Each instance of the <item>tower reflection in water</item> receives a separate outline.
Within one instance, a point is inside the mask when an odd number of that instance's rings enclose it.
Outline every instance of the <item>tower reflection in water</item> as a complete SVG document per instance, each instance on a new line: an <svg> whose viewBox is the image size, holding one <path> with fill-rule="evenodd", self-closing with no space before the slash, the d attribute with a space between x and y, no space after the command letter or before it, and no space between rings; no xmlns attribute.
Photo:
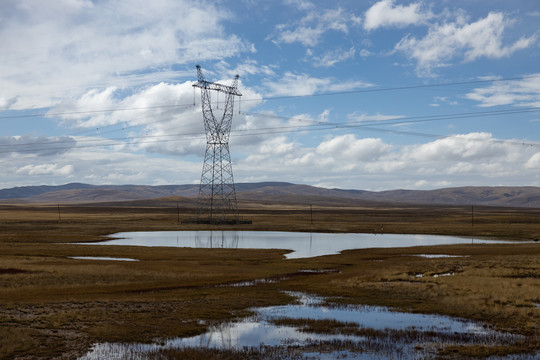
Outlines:
<svg viewBox="0 0 540 360"><path fill-rule="evenodd" d="M237 232L213 231L209 231L211 232L196 233L194 239L196 248L218 248L237 249L239 242L239 236Z"/></svg>

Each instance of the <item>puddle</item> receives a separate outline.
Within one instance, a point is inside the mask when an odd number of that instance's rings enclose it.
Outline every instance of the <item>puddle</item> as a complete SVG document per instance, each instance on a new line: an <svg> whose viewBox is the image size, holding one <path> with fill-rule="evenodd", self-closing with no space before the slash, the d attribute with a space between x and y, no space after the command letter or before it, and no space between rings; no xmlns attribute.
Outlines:
<svg viewBox="0 0 540 360"><path fill-rule="evenodd" d="M348 305L344 306L334 306L325 304L323 299L298 293L294 293L298 300L298 305L278 306L254 309L256 315L236 322L229 322L210 327L207 333L195 337L169 339L149 344L129 344L107 343L95 344L90 352L78 360L90 360L107 358L122 359L145 359L159 357L161 352L189 348L247 351L251 349L270 349L275 356L266 358L270 359L287 358L287 354L295 353L301 355L301 359L315 358L320 359L346 358L351 359L388 359L392 358L415 359L430 359L436 357L438 347L449 345L469 345L476 344L489 346L511 344L524 338L520 336L493 331L479 323L443 316L396 312L384 307ZM311 330L309 326L325 324L327 320L335 321L331 327L339 330L323 334L319 331ZM534 359L537 354L528 357L520 355L519 359Z"/></svg>
<svg viewBox="0 0 540 360"><path fill-rule="evenodd" d="M339 254L342 250L355 249L404 247L471 243L475 244L488 243L512 243L508 241L479 239L468 239L450 236L397 234L370 234L348 233L312 233L290 232L240 231L159 231L157 232L127 232L110 235L115 240L91 243L79 243L83 245L117 245L210 248L288 249L293 251L285 255L287 259L313 257L325 255Z"/></svg>
<svg viewBox="0 0 540 360"><path fill-rule="evenodd" d="M271 284L280 282L283 279L277 278L263 278L261 279L257 279L250 281L246 281L227 284L221 285L218 287L250 287L260 285Z"/></svg>
<svg viewBox="0 0 540 360"><path fill-rule="evenodd" d="M456 274L452 272L448 272L446 273L434 274L433 276L434 278L441 277L453 276Z"/></svg>
<svg viewBox="0 0 540 360"><path fill-rule="evenodd" d="M71 259L84 260L98 260L117 261L140 261L137 259L127 258L107 257L100 257L82 256L78 256L74 257L67 257Z"/></svg>
<svg viewBox="0 0 540 360"><path fill-rule="evenodd" d="M407 256L415 256L425 258L454 258L467 257L469 256L463 255L457 255L439 254L417 254L415 255L404 255Z"/></svg>
<svg viewBox="0 0 540 360"><path fill-rule="evenodd" d="M442 277L450 276L454 276L456 274L453 272L447 272L443 273L438 273L431 275L431 277L435 278ZM413 275L415 278L422 278L428 276L430 276L422 273L418 273Z"/></svg>

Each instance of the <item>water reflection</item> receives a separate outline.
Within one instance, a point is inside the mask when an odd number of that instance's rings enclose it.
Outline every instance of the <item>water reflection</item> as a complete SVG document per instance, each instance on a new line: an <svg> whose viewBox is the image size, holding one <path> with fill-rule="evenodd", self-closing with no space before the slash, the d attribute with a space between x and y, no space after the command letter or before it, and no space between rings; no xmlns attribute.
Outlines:
<svg viewBox="0 0 540 360"><path fill-rule="evenodd" d="M195 242L193 247L198 248L220 248L237 249L239 241L239 236L237 232L214 231L208 232L196 232L194 238ZM177 245L179 242L179 235L177 235Z"/></svg>
<svg viewBox="0 0 540 360"><path fill-rule="evenodd" d="M298 299L300 304L255 309L256 315L237 322L230 322L210 327L208 333L188 338L177 338L153 344L96 344L90 352L79 360L89 360L105 358L126 359L153 358L163 350L193 348L230 349L243 350L251 348L271 347L275 353L285 353L294 349L307 358L311 356L313 351L317 351L317 358L334 358L345 355L348 359L377 359L400 358L407 359L434 358L438 348L448 345L507 345L519 340L520 336L493 331L475 322L443 316L397 312L382 307L349 305L340 307L324 305L322 299L302 294L294 294ZM306 329L301 322L314 323L327 320L335 320L334 326L339 328L340 324L347 324L348 332L342 331L322 333ZM524 360L535 356L519 355ZM292 321L296 326L282 325ZM320 351L325 350L324 356Z"/></svg>
<svg viewBox="0 0 540 360"><path fill-rule="evenodd" d="M115 245L153 246L209 248L230 248L275 249L289 249L293 251L287 254L286 258L303 258L334 254L349 249L403 247L470 243L470 239L448 236L389 234L326 233L277 232L253 231L159 231L157 232L125 232L111 235L115 240L90 244ZM505 242L495 240L473 239L474 243L484 243Z"/></svg>

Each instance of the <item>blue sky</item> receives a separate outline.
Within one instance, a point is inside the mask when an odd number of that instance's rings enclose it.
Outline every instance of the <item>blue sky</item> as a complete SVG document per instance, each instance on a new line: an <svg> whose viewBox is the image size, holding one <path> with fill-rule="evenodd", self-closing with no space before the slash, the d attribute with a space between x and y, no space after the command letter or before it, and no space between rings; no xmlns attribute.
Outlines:
<svg viewBox="0 0 540 360"><path fill-rule="evenodd" d="M230 143L235 182L284 181L320 186L371 190L404 189L428 189L459 186L540 186L540 2L531 0L497 1L415 1L389 0L324 2L295 0L273 1L246 0L209 2L181 0L137 1L60 0L52 2L32 0L5 0L0 3L0 147L2 168L0 188L74 182L97 184L174 184L199 183L205 144L199 93L191 87L196 78L195 65L200 64L208 80L230 85L235 74L240 74L241 103L237 102ZM215 98L216 109L223 98Z"/></svg>

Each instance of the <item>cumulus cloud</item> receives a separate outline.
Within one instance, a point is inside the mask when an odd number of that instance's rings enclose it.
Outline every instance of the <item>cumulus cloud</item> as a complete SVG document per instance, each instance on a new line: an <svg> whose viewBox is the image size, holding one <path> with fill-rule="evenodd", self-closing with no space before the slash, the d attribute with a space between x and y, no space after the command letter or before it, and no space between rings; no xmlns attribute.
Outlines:
<svg viewBox="0 0 540 360"><path fill-rule="evenodd" d="M292 24L281 24L276 27L276 34L268 38L273 40L276 44L286 43L284 44L300 43L306 46L315 46L320 42L323 35L330 31L335 31L347 34L351 25L356 25L358 19L353 15L347 13L341 8L331 9L322 10L310 9L308 13L296 23Z"/></svg>
<svg viewBox="0 0 540 360"><path fill-rule="evenodd" d="M285 0L284 3L290 6L293 6L299 9L300 10L306 10L313 9L315 6L312 2L303 0Z"/></svg>
<svg viewBox="0 0 540 360"><path fill-rule="evenodd" d="M145 87L130 95L125 95L121 89L110 87L100 90L92 89L78 98L65 100L56 107L49 110L49 114L56 114L66 126L95 131L95 136L84 141L91 144L115 145L115 149L121 149L135 151L146 151L153 154L182 155L204 155L205 143L205 133L201 109L200 91L192 86L193 82L176 83L161 83ZM233 119L233 129L247 130L256 127L251 117L238 114L239 99L235 98L235 113ZM238 88L249 101L243 104L242 111L248 111L261 102L262 96L250 88L243 88L241 81ZM224 96L216 97L215 92L212 96L213 112L216 118L222 117ZM244 137L239 140L232 140L236 143L245 143L248 139ZM231 79L217 80L216 82L226 84L230 83ZM113 139L107 143L107 138Z"/></svg>
<svg viewBox="0 0 540 360"><path fill-rule="evenodd" d="M533 155L530 158L526 163L525 166L528 169L540 169L540 152L538 152Z"/></svg>
<svg viewBox="0 0 540 360"><path fill-rule="evenodd" d="M50 156L62 154L74 148L77 144L76 139L70 136L48 137L42 136L36 137L30 134L28 134L21 136L8 136L0 137L0 153L16 153L41 156Z"/></svg>
<svg viewBox="0 0 540 360"><path fill-rule="evenodd" d="M434 15L429 11L424 11L420 2L410 4L406 6L402 5L395 5L395 0L381 0L373 5L366 11L363 25L364 29L369 31L384 27L405 27L411 25L425 24Z"/></svg>
<svg viewBox="0 0 540 360"><path fill-rule="evenodd" d="M288 181L299 183L317 184L332 187L379 190L402 188L434 188L444 186L459 186L481 183L487 185L539 185L540 154L536 147L524 147L498 139L487 133L470 133L409 145L391 144L379 137L364 137L351 133L342 133L327 136L312 143L305 138L286 135L261 135L253 139L241 137L230 145L236 182L255 181ZM202 160L197 161L181 156L156 157L148 151L133 151L129 148L119 148L113 151L105 147L76 148L55 156L53 160L40 161L34 154L12 153L0 177L0 182L4 187L28 185L65 183L67 178L94 184L171 184L198 183ZM251 119L247 126L256 126L257 119ZM236 157L242 151L249 153L247 157ZM205 151L202 142L199 151ZM276 124L283 123L276 119Z"/></svg>
<svg viewBox="0 0 540 360"><path fill-rule="evenodd" d="M498 82L492 84L486 87L477 88L466 94L466 98L478 102L480 107L488 107L504 105L508 105L532 107L540 107L540 73L536 73L528 76L523 79Z"/></svg>
<svg viewBox="0 0 540 360"><path fill-rule="evenodd" d="M52 2L6 0L1 2L0 13L10 14L3 18L0 33L2 44L2 66L0 70L0 98L4 104L10 103L4 99L17 99L9 105L11 109L42 108L52 106L60 98L66 98L102 84L121 86L129 75L151 71L159 78L162 71L171 76L170 66L189 62L222 59L244 52L250 53L255 51L253 44L225 30L223 24L233 16L219 4L189 0L165 0L151 3L132 0L117 2L96 2L85 0L60 0ZM141 83L148 80L145 76L134 75L129 81Z"/></svg>
<svg viewBox="0 0 540 360"><path fill-rule="evenodd" d="M321 78L313 77L307 74L297 74L290 72L286 72L282 78L276 81L267 81L264 85L268 88L268 92L267 96L310 95L322 92L332 92L347 91L374 86L371 84L360 81L356 81L336 82L335 79L329 78Z"/></svg>
<svg viewBox="0 0 540 360"><path fill-rule="evenodd" d="M38 175L46 175L67 176L73 173L74 169L73 165L66 165L61 167L57 164L40 164L36 165L26 165L20 168L15 172L18 174L24 174L33 176Z"/></svg>
<svg viewBox="0 0 540 360"><path fill-rule="evenodd" d="M314 65L318 67L331 67L340 62L350 59L354 57L356 51L354 47L352 47L348 50L338 49L327 52L321 56L314 56L313 59Z"/></svg>
<svg viewBox="0 0 540 360"><path fill-rule="evenodd" d="M49 114L57 114L65 122L70 123L74 126L85 128L95 128L123 123L131 125L145 125L166 119L171 120L175 114L181 113L188 109L194 110L193 106L194 96L192 82L186 82L177 84L161 83L145 87L131 95L123 96L122 91L113 86L102 90L94 89L90 90L77 99L67 99L55 107L49 110Z"/></svg>
<svg viewBox="0 0 540 360"><path fill-rule="evenodd" d="M450 61L456 58L462 58L466 63L482 57L493 58L501 58L510 55L519 50L532 46L536 41L536 36L523 37L508 45L504 45L503 36L506 28L512 26L512 20L508 19L502 12L491 12L484 18L468 24L463 17L458 17L456 21L432 25L424 38L418 39L410 35L405 37L395 46L395 50L403 52L410 58L417 62L417 72L421 75L428 75L437 67L449 66Z"/></svg>
<svg viewBox="0 0 540 360"><path fill-rule="evenodd" d="M0 110L8 110L13 105L17 102L17 97L13 97L9 98L5 97L0 97Z"/></svg>
<svg viewBox="0 0 540 360"><path fill-rule="evenodd" d="M517 146L515 142L502 141L487 133L468 133L411 145L390 145L380 138L361 138L354 134L331 135L314 145L303 144L297 141L293 142L286 137L279 137L265 143L264 147L254 147L251 156L238 162L235 166L238 181L253 179L252 174L259 174L257 181L280 179L284 181L302 182L334 187L379 190L403 188L433 188L449 186L465 186L475 182L487 185L537 185L540 179L536 173L540 162L540 156L535 148ZM272 149L280 149L279 156ZM529 179L524 184L523 179Z"/></svg>
<svg viewBox="0 0 540 360"><path fill-rule="evenodd" d="M415 161L458 161L472 160L479 161L488 158L505 156L506 152L506 144L495 142L490 133L470 133L468 134L451 136L428 143L413 147L408 151L408 156Z"/></svg>
<svg viewBox="0 0 540 360"><path fill-rule="evenodd" d="M25 185L61 184L72 181L94 184L146 184L151 185L196 183L200 180L201 163L188 161L179 157L158 158L149 154L134 153L128 150L120 150L112 151L108 148L98 147L89 147L87 148L77 148L63 154L54 157L54 161L40 161L35 156L23 154L12 154L9 159L4 165L4 170L0 175L0 183L3 188Z"/></svg>
<svg viewBox="0 0 540 360"><path fill-rule="evenodd" d="M259 64L256 60L250 59L246 59L233 68L224 60L220 61L215 67L217 69L218 73L229 78L233 78L233 77L238 74L241 80L245 77L249 77L253 75L257 75L274 76L275 72L272 66Z"/></svg>
<svg viewBox="0 0 540 360"><path fill-rule="evenodd" d="M386 154L391 150L392 146L384 143L381 139L375 138L367 138L357 139L355 135L351 134L347 134L345 135L337 136L322 142L318 145L315 152L321 156L328 156L335 160L340 160L345 163L354 164L358 162L373 161L379 159L382 155Z"/></svg>
<svg viewBox="0 0 540 360"><path fill-rule="evenodd" d="M403 115L387 115L378 113L373 115L367 114L363 112L354 112L350 114L349 113L348 117L350 120L358 122L362 122L367 123L394 120L400 119L406 117Z"/></svg>

